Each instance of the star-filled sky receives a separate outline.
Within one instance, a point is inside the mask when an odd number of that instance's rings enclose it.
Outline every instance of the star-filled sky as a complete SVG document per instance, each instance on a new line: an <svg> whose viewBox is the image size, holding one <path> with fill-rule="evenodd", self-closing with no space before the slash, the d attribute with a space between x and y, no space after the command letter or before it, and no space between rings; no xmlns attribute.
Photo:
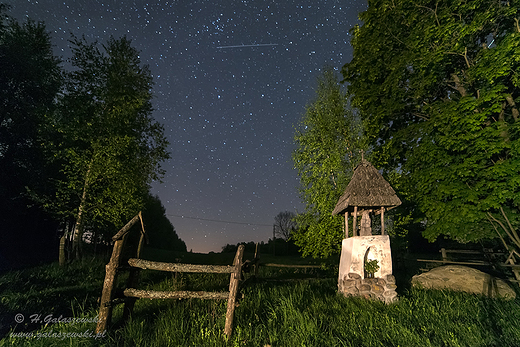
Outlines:
<svg viewBox="0 0 520 347"><path fill-rule="evenodd" d="M22 22L27 17L45 23L55 46L55 54L65 59L70 56L69 42L70 33L103 43L111 36L118 37L125 35L140 52L142 62L149 65L154 77L154 117L163 124L170 143L171 159L163 165L166 172L162 183L154 182L151 191L159 196L177 233L194 252L220 251L225 244L254 241L267 241L272 237L274 217L281 211L304 211L297 190L299 182L291 160L294 130L314 96L317 76L325 65L339 68L352 58L349 30L359 21L358 14L366 9L367 3L361 0L315 0L309 1L273 0L169 0L3 0L12 7L9 14Z"/></svg>

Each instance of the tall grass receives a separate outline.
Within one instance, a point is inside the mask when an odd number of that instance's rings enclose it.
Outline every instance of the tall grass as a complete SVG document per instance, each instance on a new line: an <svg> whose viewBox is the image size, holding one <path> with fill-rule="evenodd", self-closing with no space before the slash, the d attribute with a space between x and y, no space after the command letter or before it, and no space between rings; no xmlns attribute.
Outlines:
<svg viewBox="0 0 520 347"><path fill-rule="evenodd" d="M246 283L235 314L233 334L228 341L223 334L226 308L226 301L180 300L137 300L134 315L126 325L121 325L122 307L118 305L114 311L113 324L105 336L98 338L47 338L10 337L10 332L24 331L42 334L52 332L66 333L94 331L96 323L32 325L23 326L12 324L14 314L23 308L27 312L35 311L73 317L96 317L98 308L97 298L100 294L104 273L103 264L76 264L65 270L54 265L21 272L13 272L0 277L1 312L9 315L7 323L11 329L0 342L0 346L259 346L477 346L520 346L520 299L509 301L493 299L457 292L414 289L401 293L399 302L390 305L358 298L346 298L336 293L337 281L334 277L285 281L289 276L302 276L288 270L261 269L260 279ZM139 288L162 290L196 290L227 291L230 275L208 274L173 274L143 270ZM315 277L316 273L306 274Z"/></svg>

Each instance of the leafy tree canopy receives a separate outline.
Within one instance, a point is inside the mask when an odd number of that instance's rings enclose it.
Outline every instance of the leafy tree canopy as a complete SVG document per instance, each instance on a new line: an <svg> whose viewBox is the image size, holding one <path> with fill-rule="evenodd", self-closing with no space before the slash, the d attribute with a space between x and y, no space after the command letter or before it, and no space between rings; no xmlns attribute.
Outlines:
<svg viewBox="0 0 520 347"><path fill-rule="evenodd" d="M499 219L507 216L516 230L520 224L520 137L518 105L520 101L520 50L519 1L478 0L474 1L449 1L401 0L393 1L371 0L367 11L359 15L364 25L354 28L352 43L354 50L353 60L344 66L342 72L352 98L352 104L360 111L368 141L374 148L374 164L394 173L398 179L399 193L416 202L426 218L427 224L424 235L432 241L443 233L461 241L470 241L497 235L489 219L491 215Z"/></svg>
<svg viewBox="0 0 520 347"><path fill-rule="evenodd" d="M296 216L297 228L293 235L295 242L302 250L303 256L326 257L339 250L343 233L343 221L341 217L331 215L335 205L345 188L360 157L359 148L362 148L361 138L362 130L358 119L349 107L345 93L342 89L334 72L331 68L326 68L318 80L315 99L308 105L302 121L297 128L294 139L296 145L296 149L293 154L293 161L300 178L300 192L301 198L305 203L305 212Z"/></svg>
<svg viewBox="0 0 520 347"><path fill-rule="evenodd" d="M73 37L71 41L73 54L71 61L72 71L64 71L60 65L61 61L53 55L50 36L46 31L44 24L28 20L23 25L5 14L8 6L0 4L0 181L9 183L0 185L0 206L4 212L0 219L6 231L3 238L5 244L16 250L20 244L29 252L31 243L42 249L42 238L53 244L58 220L63 222L65 233L60 242L63 246L75 218L74 244L78 255L84 227L88 227L90 240L105 240L146 205L146 214L158 209L156 200L148 196L149 183L162 177L161 162L169 157L163 127L152 118L152 76L147 66L141 64L138 52L126 38L110 38L103 46ZM172 226L162 223L159 232L170 236L170 246L185 250L185 245L178 239ZM65 247L60 247L60 260L64 254Z"/></svg>
<svg viewBox="0 0 520 347"><path fill-rule="evenodd" d="M58 180L59 192L57 198L51 201L55 208L76 218L74 241L76 250L85 223L102 223L120 227L138 211L142 209L151 181L159 179L163 172L160 166L161 162L169 157L166 150L167 144L163 127L153 119L151 103L152 76L147 66L141 64L138 51L131 46L131 42L124 37L119 39L111 38L101 47L96 43L90 43L83 39L73 38L73 55L71 62L74 69L67 75L66 89L60 100L59 110L48 123L57 129L57 135L49 148L62 167L62 177Z"/></svg>
<svg viewBox="0 0 520 347"><path fill-rule="evenodd" d="M31 199L28 190L52 194L53 186L48 184L49 179L58 171L46 162L42 149L47 137L42 130L47 115L53 112L57 95L62 85L62 79L59 59L53 55L50 36L43 23L37 23L30 20L20 23L6 15L7 6L0 3L0 212L0 251L7 261L19 265L28 265L48 260L53 251L54 237L57 224L42 208Z"/></svg>
<svg viewBox="0 0 520 347"><path fill-rule="evenodd" d="M13 211L24 207L26 191L25 187L44 189L43 184L47 174L41 148L45 140L40 129L45 121L45 115L53 111L55 105L54 101L62 85L60 60L53 55L50 37L43 24L29 20L22 24L3 14L7 6L0 4L0 144L0 180L5 183L0 185L0 204L2 210L14 208Z"/></svg>

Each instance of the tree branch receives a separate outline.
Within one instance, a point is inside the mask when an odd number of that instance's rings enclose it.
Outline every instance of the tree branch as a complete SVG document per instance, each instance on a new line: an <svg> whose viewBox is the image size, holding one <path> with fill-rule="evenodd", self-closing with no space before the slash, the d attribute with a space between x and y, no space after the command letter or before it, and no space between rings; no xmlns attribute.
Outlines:
<svg viewBox="0 0 520 347"><path fill-rule="evenodd" d="M507 251L509 248L507 244L502 236L499 232L492 220L489 217L490 213L488 211L486 216L488 219L488 220L494 228L497 234L503 243L503 244Z"/></svg>
<svg viewBox="0 0 520 347"><path fill-rule="evenodd" d="M335 188L337 188L337 186L333 170L331 170L331 172L333 183Z"/></svg>
<svg viewBox="0 0 520 347"><path fill-rule="evenodd" d="M436 6L435 10L425 6L419 5L415 5L418 7L426 9L432 12L434 15L437 24L440 28L440 23L438 19L437 13L437 9L438 5L437 3Z"/></svg>
<svg viewBox="0 0 520 347"><path fill-rule="evenodd" d="M467 47L465 47L465 51L463 55L465 59L468 69L469 68L471 67L467 56Z"/></svg>
<svg viewBox="0 0 520 347"><path fill-rule="evenodd" d="M518 234L514 228L513 228L511 224L502 207L500 207L500 209L511 231L515 237L518 243L520 243L520 238Z"/></svg>
<svg viewBox="0 0 520 347"><path fill-rule="evenodd" d="M507 95L509 96L506 96L506 100L509 105L512 109L512 115L516 123L517 120L518 122L519 115L519 111L513 98L511 95Z"/></svg>
<svg viewBox="0 0 520 347"><path fill-rule="evenodd" d="M458 55L464 57L467 67L469 68L471 67L467 54L467 47L465 47L465 49L464 53L452 52L443 52L446 54Z"/></svg>
<svg viewBox="0 0 520 347"><path fill-rule="evenodd" d="M427 120L431 120L429 118L416 113L412 113L413 116L423 119L429 121Z"/></svg>
<svg viewBox="0 0 520 347"><path fill-rule="evenodd" d="M505 142L509 142L509 135L507 127L507 124L505 120L505 115L506 101L502 103L501 111L498 116L498 120L499 126L501 130L500 135L504 140Z"/></svg>
<svg viewBox="0 0 520 347"><path fill-rule="evenodd" d="M503 224L503 223L498 220L493 216L492 217L491 213L487 212L487 213L490 217L492 219L502 227L502 228L510 238L516 246L520 248L520 243L518 243Z"/></svg>
<svg viewBox="0 0 520 347"><path fill-rule="evenodd" d="M459 77L454 73L451 75L454 83L455 83L455 87L452 86L452 88L456 89L460 94L463 97L467 96L467 92L463 85L462 84Z"/></svg>

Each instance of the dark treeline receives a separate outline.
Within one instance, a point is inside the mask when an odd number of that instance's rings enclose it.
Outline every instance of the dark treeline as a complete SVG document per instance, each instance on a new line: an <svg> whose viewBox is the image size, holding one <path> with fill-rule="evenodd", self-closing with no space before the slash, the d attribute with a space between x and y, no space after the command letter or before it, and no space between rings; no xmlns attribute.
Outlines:
<svg viewBox="0 0 520 347"><path fill-rule="evenodd" d="M59 242L66 244L65 252L60 252L60 261L78 259L89 253L100 253L110 245L110 238L131 218L142 210L151 247L186 251L186 247L165 215L165 210L158 198L150 194L150 183L161 178L164 172L160 164L169 158L163 127L153 119L151 102L153 81L149 68L140 62L139 53L126 38L111 38L104 44L92 43L83 38L71 37L72 56L68 65L72 67L71 71L64 70L61 59L53 55L50 36L43 23L31 21L20 23L6 15L7 6L0 3L0 260L0 268L19 267L57 259Z"/></svg>
<svg viewBox="0 0 520 347"><path fill-rule="evenodd" d="M270 238L266 244L264 241L258 243L258 251L260 258L262 254L267 254L281 256L299 256L300 254L299 249L290 238L288 241L281 238L276 238L274 240ZM239 243L234 245L226 244L222 249L222 253L236 253L239 245L243 244L245 247L245 252L250 253L255 253L257 243L251 241L247 243Z"/></svg>

